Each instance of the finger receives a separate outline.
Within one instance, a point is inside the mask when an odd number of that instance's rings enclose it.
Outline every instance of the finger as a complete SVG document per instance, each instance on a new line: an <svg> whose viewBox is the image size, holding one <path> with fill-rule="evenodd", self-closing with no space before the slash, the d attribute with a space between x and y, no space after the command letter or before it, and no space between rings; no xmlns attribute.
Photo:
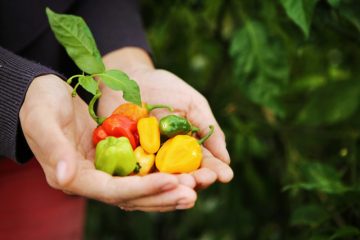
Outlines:
<svg viewBox="0 0 360 240"><path fill-rule="evenodd" d="M217 176L217 178L220 182L225 183L229 182L233 178L234 174L231 168L227 164L220 160L216 158L205 148L203 148L203 159L201 167L203 168L207 168L213 171Z"/></svg>
<svg viewBox="0 0 360 240"><path fill-rule="evenodd" d="M168 191L158 194L140 198L131 200L121 204L121 206L128 208L154 208L173 207L186 205L190 205L195 203L197 196L194 190L184 186L180 185L178 187L172 190Z"/></svg>
<svg viewBox="0 0 360 240"><path fill-rule="evenodd" d="M190 188L194 188L196 186L196 182L194 178L191 174L187 174L183 173L185 174L180 174L175 176L178 178L180 184L186 186Z"/></svg>
<svg viewBox="0 0 360 240"><path fill-rule="evenodd" d="M217 174L211 170L206 168L200 168L200 169L193 172L192 174L195 179L196 183L196 189L204 189L208 187L212 184L217 180Z"/></svg>
<svg viewBox="0 0 360 240"><path fill-rule="evenodd" d="M83 166L79 168L80 173L78 173L71 186L69 186L71 192L75 192L83 196L84 196L102 201L113 204L117 204L134 199L156 194L170 190L178 186L178 179L173 175L161 173L155 173L144 176L113 177L106 173L93 169L93 165L88 161L82 161L87 162L92 166Z"/></svg>
<svg viewBox="0 0 360 240"><path fill-rule="evenodd" d="M196 126L200 128L199 135L204 137L209 131L209 126L212 125L214 126L214 132L212 136L204 143L204 146L208 148L214 156L220 159L229 165L230 161L230 157L228 152L226 148L225 136L215 118L207 102L199 102L201 101L195 103L191 108L191 110L188 115L189 120Z"/></svg>

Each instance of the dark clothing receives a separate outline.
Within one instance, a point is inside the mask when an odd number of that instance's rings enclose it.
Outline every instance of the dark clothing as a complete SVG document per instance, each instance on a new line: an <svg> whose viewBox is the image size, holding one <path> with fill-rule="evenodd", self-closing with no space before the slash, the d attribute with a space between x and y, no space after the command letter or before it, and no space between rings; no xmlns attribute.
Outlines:
<svg viewBox="0 0 360 240"><path fill-rule="evenodd" d="M63 47L59 45L49 27L44 8L48 6L54 11L58 12L75 14L83 17L92 31L102 55L125 46L136 46L149 51L139 13L137 2L133 0L110 0L106 1L86 0L64 0L60 1L44 0L23 1L19 0L0 0L0 131L0 156L15 159L19 162L25 162L32 156L21 131L18 114L27 89L32 79L38 76L50 73L67 76L80 72L67 55Z"/></svg>

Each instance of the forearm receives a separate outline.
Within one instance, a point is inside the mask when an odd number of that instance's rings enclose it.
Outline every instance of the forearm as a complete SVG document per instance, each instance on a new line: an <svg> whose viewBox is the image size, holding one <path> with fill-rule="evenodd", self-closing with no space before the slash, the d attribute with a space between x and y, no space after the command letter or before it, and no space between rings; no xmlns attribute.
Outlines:
<svg viewBox="0 0 360 240"><path fill-rule="evenodd" d="M14 54L0 47L0 126L0 156L4 156L22 162L26 161L31 155L22 134L19 121L19 112L27 89L33 79L38 76L50 73L56 73L52 70L37 63L32 62Z"/></svg>

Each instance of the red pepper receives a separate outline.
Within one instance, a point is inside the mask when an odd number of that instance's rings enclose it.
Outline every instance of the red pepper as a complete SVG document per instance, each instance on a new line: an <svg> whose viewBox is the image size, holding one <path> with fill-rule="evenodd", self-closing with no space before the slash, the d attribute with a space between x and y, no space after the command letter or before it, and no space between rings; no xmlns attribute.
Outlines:
<svg viewBox="0 0 360 240"><path fill-rule="evenodd" d="M93 142L95 145L100 141L104 139L109 136L120 137L124 136L129 139L130 143L134 150L139 144L137 128L137 122L119 114L114 114L104 120L102 124L95 129L93 133Z"/></svg>

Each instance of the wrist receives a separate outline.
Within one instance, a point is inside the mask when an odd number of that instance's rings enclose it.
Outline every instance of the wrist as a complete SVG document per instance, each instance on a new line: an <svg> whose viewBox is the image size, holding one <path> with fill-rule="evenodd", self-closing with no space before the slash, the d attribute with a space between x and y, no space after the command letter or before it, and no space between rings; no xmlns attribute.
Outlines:
<svg viewBox="0 0 360 240"><path fill-rule="evenodd" d="M106 69L118 69L126 73L131 76L134 73L140 71L153 70L154 66L152 61L148 53L143 49L135 47L126 47L111 52L105 55L103 59Z"/></svg>

